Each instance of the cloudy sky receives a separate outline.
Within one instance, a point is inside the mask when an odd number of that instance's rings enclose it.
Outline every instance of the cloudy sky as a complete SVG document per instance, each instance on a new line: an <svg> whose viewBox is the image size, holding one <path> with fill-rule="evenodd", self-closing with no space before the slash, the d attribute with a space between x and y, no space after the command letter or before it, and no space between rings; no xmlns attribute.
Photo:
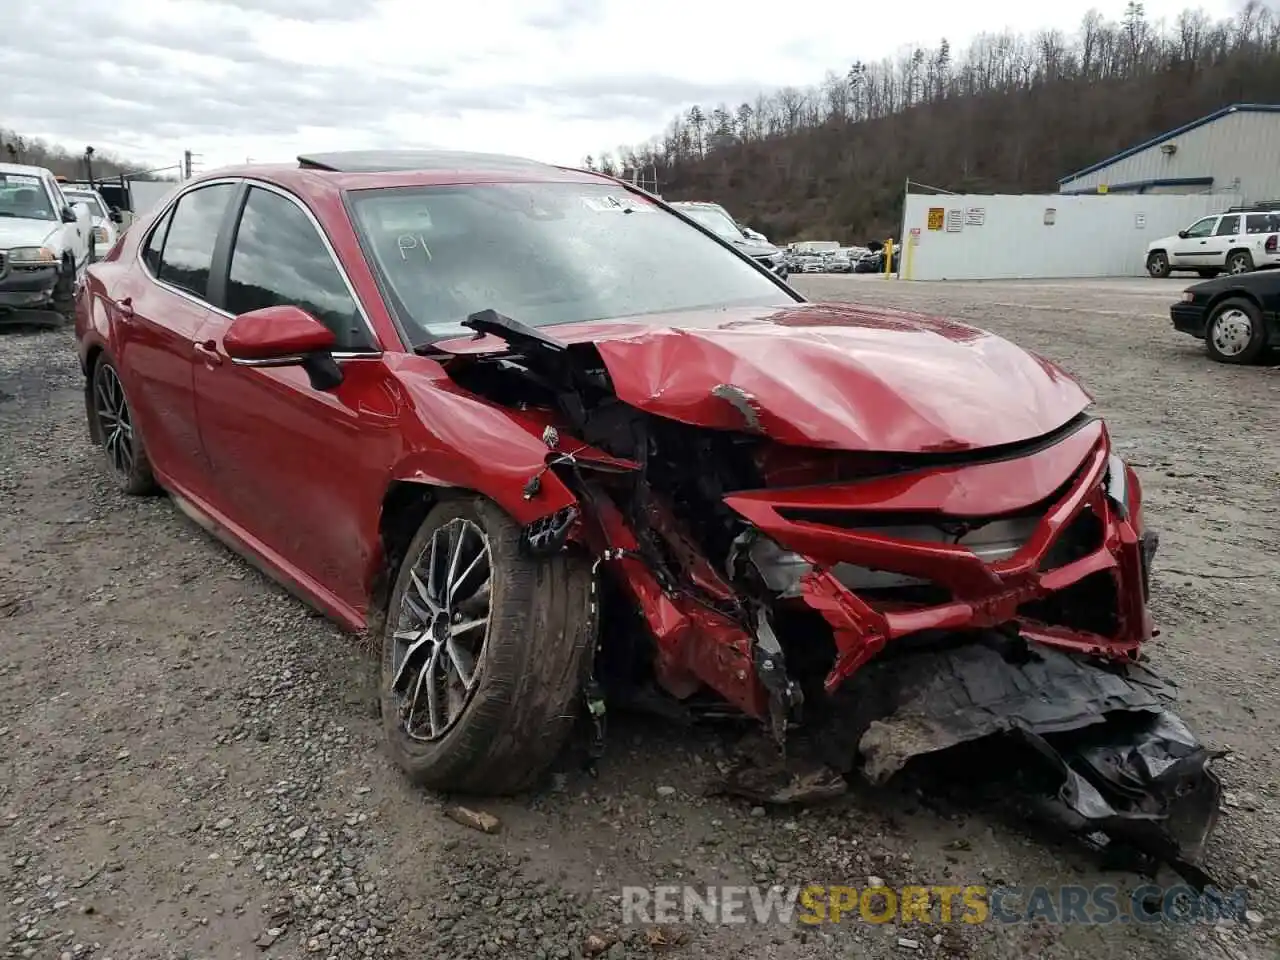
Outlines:
<svg viewBox="0 0 1280 960"><path fill-rule="evenodd" d="M2 0L5 8L0 49L0 125L79 150L87 144L154 165L177 163L186 147L203 156L199 165L289 160L302 150L342 147L425 146L512 152L552 162L578 162L585 154L646 141L688 104L738 103L779 85L816 83L828 68L843 72L851 62L893 56L909 43L933 44L944 35L959 49L977 32L1052 27L1072 31L1090 6L1118 19L1125 0L1059 0L1047 5L1015 0L914 0L905 16L873 0L834 0L816 5L744 0L183 0L60 0L52 4ZM1146 0L1148 18L1172 17L1190 2ZM1231 0L1207 0L1203 8L1216 17L1238 4Z"/></svg>

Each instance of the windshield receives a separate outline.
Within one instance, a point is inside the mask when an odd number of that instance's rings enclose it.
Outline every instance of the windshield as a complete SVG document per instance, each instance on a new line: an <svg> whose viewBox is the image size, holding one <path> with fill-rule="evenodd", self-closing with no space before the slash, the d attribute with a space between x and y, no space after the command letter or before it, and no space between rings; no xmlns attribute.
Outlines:
<svg viewBox="0 0 1280 960"><path fill-rule="evenodd" d="M63 189L63 193L69 204L83 203L89 207L91 214L94 218L106 219L107 213L97 195L93 193Z"/></svg>
<svg viewBox="0 0 1280 960"><path fill-rule="evenodd" d="M744 239L744 233L734 220L724 212L714 207L693 207L677 206L680 212L716 233L720 237L730 241L740 241Z"/></svg>
<svg viewBox="0 0 1280 960"><path fill-rule="evenodd" d="M553 183L512 183L378 189L351 192L350 204L364 247L374 262L395 309L403 315L415 345L468 332L460 322L474 312L490 308L532 326L728 306L783 306L795 301L754 266L648 200L611 184Z"/></svg>
<svg viewBox="0 0 1280 960"><path fill-rule="evenodd" d="M11 174L0 174L0 216L5 217L53 221L57 219L50 199L39 177L29 175Z"/></svg>

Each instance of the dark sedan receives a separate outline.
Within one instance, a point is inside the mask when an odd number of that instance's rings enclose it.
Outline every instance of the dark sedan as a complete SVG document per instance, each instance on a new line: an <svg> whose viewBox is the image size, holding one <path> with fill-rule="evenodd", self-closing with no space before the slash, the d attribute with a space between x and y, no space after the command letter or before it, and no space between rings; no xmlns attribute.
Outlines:
<svg viewBox="0 0 1280 960"><path fill-rule="evenodd" d="M1211 358L1221 363L1248 364L1256 361L1270 348L1280 348L1280 270L1265 270L1246 274L1226 275L1192 285L1185 290L1180 301L1169 307L1174 329L1203 340Z"/></svg>

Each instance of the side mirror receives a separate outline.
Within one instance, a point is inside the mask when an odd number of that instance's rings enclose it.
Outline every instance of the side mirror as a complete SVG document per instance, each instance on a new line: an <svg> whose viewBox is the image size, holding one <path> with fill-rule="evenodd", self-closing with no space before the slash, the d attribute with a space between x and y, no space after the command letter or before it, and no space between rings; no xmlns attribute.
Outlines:
<svg viewBox="0 0 1280 960"><path fill-rule="evenodd" d="M109 219L113 222L119 224L123 222L123 216L119 208L113 207L109 212Z"/></svg>
<svg viewBox="0 0 1280 960"><path fill-rule="evenodd" d="M1181 239L1188 239L1188 231L1184 230L1179 230L1177 236Z"/></svg>
<svg viewBox="0 0 1280 960"><path fill-rule="evenodd" d="M223 347L234 363L249 366L275 367L282 366L301 366L307 372L313 389L330 390L339 385L343 378L341 369L334 360L331 353L337 342L333 332L308 312L294 305L278 305L240 314L232 322L223 338Z"/></svg>
<svg viewBox="0 0 1280 960"><path fill-rule="evenodd" d="M70 206L67 206L62 208L60 215L61 222L68 224L73 224L79 222L74 211Z"/></svg>

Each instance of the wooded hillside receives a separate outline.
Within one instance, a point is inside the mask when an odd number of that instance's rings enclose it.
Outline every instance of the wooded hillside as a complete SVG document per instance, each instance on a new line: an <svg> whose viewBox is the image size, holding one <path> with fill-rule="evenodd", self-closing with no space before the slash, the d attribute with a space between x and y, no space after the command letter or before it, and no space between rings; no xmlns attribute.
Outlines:
<svg viewBox="0 0 1280 960"><path fill-rule="evenodd" d="M62 175L72 179L84 178L86 173L83 153L73 155L61 146L49 144L40 139L25 137L14 131L0 128L0 162L28 164L47 168L57 175ZM92 160L93 174L96 179L141 171L142 166L122 160L110 153L95 151Z"/></svg>
<svg viewBox="0 0 1280 960"><path fill-rule="evenodd" d="M1026 38L1006 33L979 36L965 52L954 51L945 39L932 49L916 48L877 63L855 62L811 89L785 88L743 104L693 105L647 145L587 159L598 168L656 183L664 198L713 200L724 204L741 220L778 241L826 238L858 243L899 233L905 179L958 192L1053 192L1060 177L1234 102L1280 103L1280 13L1252 0L1231 21L1213 22L1202 10L1185 11L1172 23L1151 23L1139 2L1130 2L1121 22L1110 22L1091 11L1074 37L1048 30Z"/></svg>

